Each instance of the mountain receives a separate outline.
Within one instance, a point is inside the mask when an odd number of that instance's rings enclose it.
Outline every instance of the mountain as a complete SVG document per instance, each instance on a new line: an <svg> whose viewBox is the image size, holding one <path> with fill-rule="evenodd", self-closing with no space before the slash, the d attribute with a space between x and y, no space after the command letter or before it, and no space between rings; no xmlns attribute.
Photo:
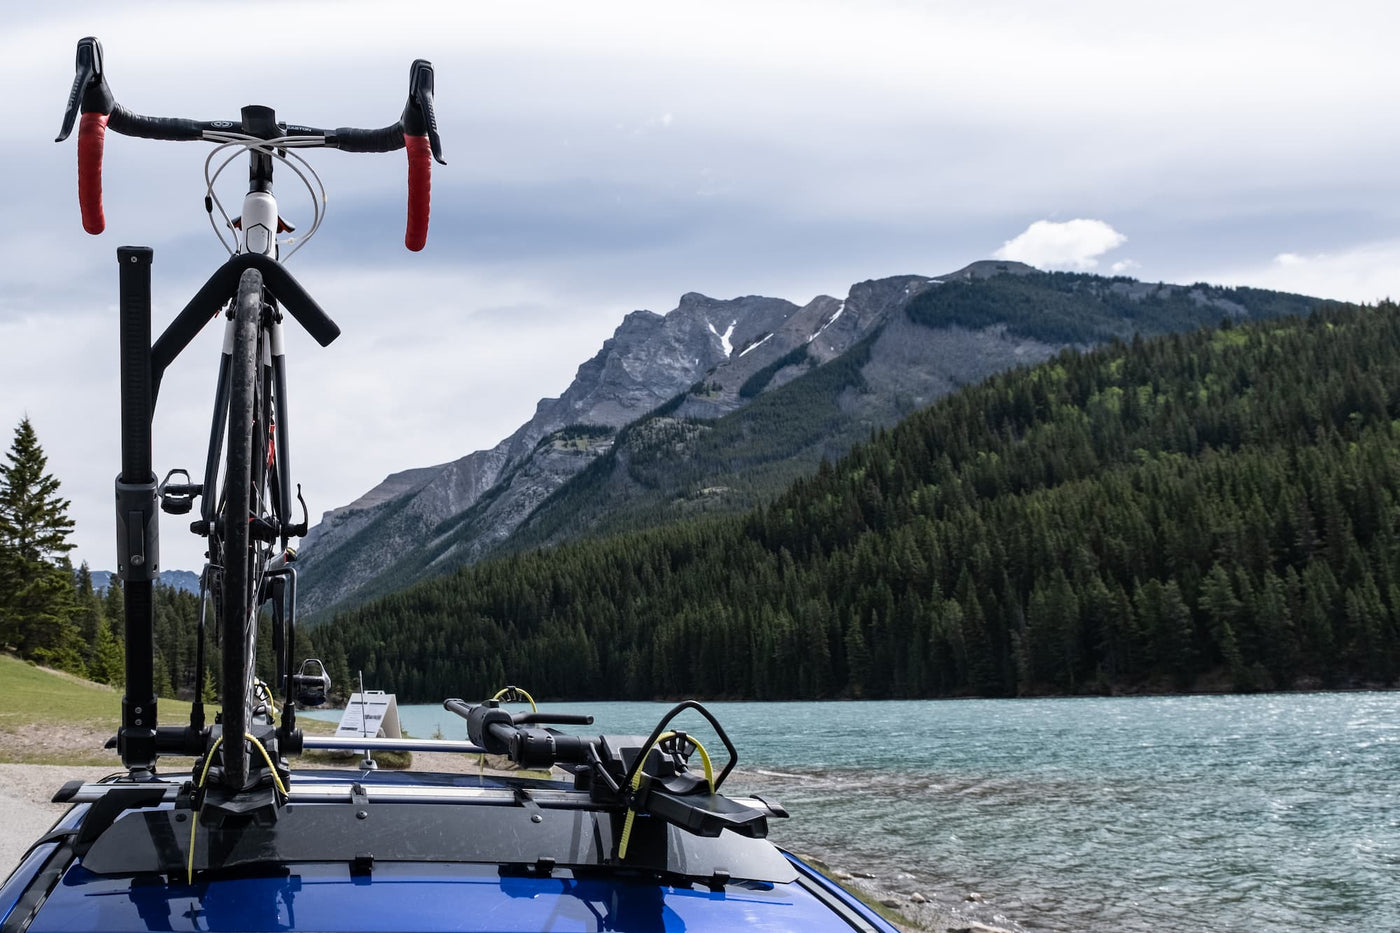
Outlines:
<svg viewBox="0 0 1400 933"><path fill-rule="evenodd" d="M451 463L396 473L349 505L327 512L302 541L300 605L312 612L349 597L434 538L436 526L470 508L490 492L501 519L481 547L504 537L543 497L610 443L612 431L642 416L702 377L734 352L733 341L752 342L758 333L770 333L801 309L784 300L758 297L719 301L688 293L672 313L662 316L646 310L631 312L594 357L580 366L571 385L560 397L541 399L532 418L490 450L477 451ZM517 483L509 496L503 496L499 484L507 477ZM541 447L546 436L563 431L562 435Z"/></svg>
<svg viewBox="0 0 1400 933"><path fill-rule="evenodd" d="M1042 365L1008 371L941 399L743 515L687 520L483 562L346 611L310 635L318 655L392 686L403 700L486 693L499 683L524 683L558 698L650 699L683 696L762 700L1392 687L1400 674L1400 308L1389 302L1373 308L1327 308L1305 317L1240 323L1060 354Z"/></svg>
<svg viewBox="0 0 1400 933"><path fill-rule="evenodd" d="M1059 350L1237 320L1307 312L1317 300L1261 290L1142 283L1129 279L1041 272L1020 263L983 261L942 277L901 276L855 284L843 301L822 295L801 307L781 299L752 297L721 301L690 293L665 317L643 310L631 313L558 399L542 399L533 418L500 444L453 462L395 474L348 506L328 512L302 543L301 604L311 613L383 594L495 553L567 540L580 534L655 524L698 512L733 512L756 505L859 441L952 391L1009 368L1044 361Z"/></svg>
<svg viewBox="0 0 1400 933"><path fill-rule="evenodd" d="M158 575L158 582L179 591L198 594L200 575L195 572L183 570L163 570ZM108 571L99 571L95 570L90 572L93 587L98 593L106 589L115 573Z"/></svg>

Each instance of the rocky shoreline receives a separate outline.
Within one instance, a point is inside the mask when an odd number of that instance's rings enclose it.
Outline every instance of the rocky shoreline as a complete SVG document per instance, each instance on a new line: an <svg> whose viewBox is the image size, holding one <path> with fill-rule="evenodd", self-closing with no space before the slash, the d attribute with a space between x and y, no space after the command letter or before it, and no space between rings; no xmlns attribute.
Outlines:
<svg viewBox="0 0 1400 933"><path fill-rule="evenodd" d="M804 852L798 856L813 865L870 904L877 905L888 919L904 930L922 933L1018 933L1019 928L1003 919L981 893L970 891L964 894L951 894L920 890L912 876L884 877L856 868L843 868L837 855L819 856Z"/></svg>

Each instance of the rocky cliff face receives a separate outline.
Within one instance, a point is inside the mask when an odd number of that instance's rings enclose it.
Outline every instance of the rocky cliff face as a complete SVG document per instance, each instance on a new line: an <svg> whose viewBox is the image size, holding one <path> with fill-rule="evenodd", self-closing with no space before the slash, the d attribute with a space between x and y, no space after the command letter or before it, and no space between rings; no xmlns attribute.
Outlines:
<svg viewBox="0 0 1400 933"><path fill-rule="evenodd" d="M532 418L499 444L449 463L395 473L351 504L327 512L302 542L300 593L303 611L313 612L352 597L361 589L396 577L395 566L409 560L441 561L463 547L468 560L488 542L507 535L532 508L607 445L597 440L569 451L539 442L566 427L581 425L615 429L635 420L689 387L734 355L737 347L748 345L779 329L801 309L782 299L747 297L722 302L691 292L666 316L641 309L628 315L596 355L580 366L572 383L560 397L541 399ZM462 544L463 528L484 528L482 542ZM474 510L488 491L491 499Z"/></svg>
<svg viewBox="0 0 1400 933"><path fill-rule="evenodd" d="M924 277L906 276L854 284L844 301L821 295L773 326L766 322L736 332L733 354L719 363L706 377L703 391L689 394L675 414L681 418L718 418L743 406L757 392L745 393L745 384L771 367L778 366L760 391L778 387L810 368L838 357L888 319L894 311L935 281ZM793 360L794 352L805 347L806 351L801 360Z"/></svg>

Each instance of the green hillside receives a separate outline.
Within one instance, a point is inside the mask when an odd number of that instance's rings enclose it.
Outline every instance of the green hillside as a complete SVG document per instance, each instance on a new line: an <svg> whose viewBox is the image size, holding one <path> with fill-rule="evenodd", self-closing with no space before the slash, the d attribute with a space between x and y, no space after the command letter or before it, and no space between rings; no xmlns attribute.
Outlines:
<svg viewBox="0 0 1400 933"><path fill-rule="evenodd" d="M509 680L560 696L895 697L1392 684L1400 664L1400 322L1392 304L1064 353L1048 365L1007 373L943 400L796 485L771 505L741 517L695 520L478 565L341 615L314 634L319 652L365 669L366 676L416 700L477 693Z"/></svg>
<svg viewBox="0 0 1400 933"><path fill-rule="evenodd" d="M0 761L110 765L116 768L120 763L115 752L102 749L106 740L117 732L121 719L121 691L109 686L93 683L72 675L39 667L6 654L0 654ZM160 700L162 722L188 721L190 703L172 700Z"/></svg>
<svg viewBox="0 0 1400 933"><path fill-rule="evenodd" d="M1260 289L1213 286L1203 283L1187 286L1146 283L1125 277L1107 278L1090 274L1061 272L1006 275L970 280L951 279L938 288L922 292L911 301L907 311L911 319L930 327L958 326L975 329L1003 324L1013 334L1053 344L1095 344L1115 339L1130 340L1135 334L1147 337L1217 325L1223 320L1259 319L1311 313L1319 301L1303 296Z"/></svg>

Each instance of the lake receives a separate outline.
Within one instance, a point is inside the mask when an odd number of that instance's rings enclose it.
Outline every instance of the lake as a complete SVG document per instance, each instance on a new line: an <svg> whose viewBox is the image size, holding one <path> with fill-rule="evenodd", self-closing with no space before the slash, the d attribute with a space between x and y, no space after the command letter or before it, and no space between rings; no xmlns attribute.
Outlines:
<svg viewBox="0 0 1400 933"><path fill-rule="evenodd" d="M985 902L969 906L971 916L1028 931L1143 931L1400 930L1400 693L1324 693L1283 695L932 701L709 704L738 747L741 763L726 788L762 793L784 803L793 817L771 824L774 841L952 905L976 891ZM544 709L595 714L595 732L646 734L671 704L660 703L541 704ZM401 707L404 727L417 736L465 737L465 722L436 706ZM718 744L693 727L716 758Z"/></svg>

